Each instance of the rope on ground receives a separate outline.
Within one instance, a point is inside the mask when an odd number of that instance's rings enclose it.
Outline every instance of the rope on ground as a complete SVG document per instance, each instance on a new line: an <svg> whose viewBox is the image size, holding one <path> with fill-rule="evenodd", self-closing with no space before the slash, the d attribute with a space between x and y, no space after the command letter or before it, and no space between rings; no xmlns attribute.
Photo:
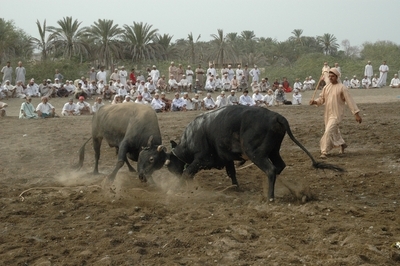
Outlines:
<svg viewBox="0 0 400 266"><path fill-rule="evenodd" d="M25 190L20 193L19 197L21 201L23 201L26 199L23 196L23 194L32 190L36 190L38 189L42 190L47 189L61 189L70 188L74 188L83 187L81 186L76 186L70 187L66 186L68 187L36 187L30 188ZM102 189L102 187L98 185L92 185L88 186L84 186L87 187L97 187L101 189Z"/></svg>
<svg viewBox="0 0 400 266"><path fill-rule="evenodd" d="M253 163L250 164L237 169L235 170L242 170L251 166L255 164Z"/></svg>

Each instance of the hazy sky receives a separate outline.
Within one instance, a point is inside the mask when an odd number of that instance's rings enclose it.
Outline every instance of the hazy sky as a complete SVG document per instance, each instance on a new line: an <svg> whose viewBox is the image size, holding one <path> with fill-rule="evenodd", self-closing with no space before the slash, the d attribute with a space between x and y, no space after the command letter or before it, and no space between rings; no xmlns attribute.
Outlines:
<svg viewBox="0 0 400 266"><path fill-rule="evenodd" d="M400 45L400 36L398 29L400 14L400 0L341 0L331 1L309 0L173 0L118 0L114 1L104 0L71 0L65 1L43 0L32 0L12 1L0 0L1 17L7 20L14 20L16 26L34 37L39 37L36 24L37 18L42 24L45 18L48 25L57 27L57 21L67 16L82 22L81 26L89 26L99 19L111 19L121 27L125 24L132 25L133 21L147 23L158 29L160 34L167 33L174 36L173 40L186 37L191 31L196 38L201 33L201 41L207 41L211 39L210 34L217 33L217 29L223 29L225 33L253 30L257 37L270 37L282 41L288 39L294 29L302 29L304 36L317 36L326 33L335 34L339 45L345 39L349 39L351 46L360 45L366 41L373 42L380 40L390 40Z"/></svg>

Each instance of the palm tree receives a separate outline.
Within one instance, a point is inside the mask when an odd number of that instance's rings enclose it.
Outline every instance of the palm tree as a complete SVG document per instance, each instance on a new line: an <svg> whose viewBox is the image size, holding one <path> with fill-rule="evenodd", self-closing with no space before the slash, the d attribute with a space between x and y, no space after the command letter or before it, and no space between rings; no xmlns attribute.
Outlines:
<svg viewBox="0 0 400 266"><path fill-rule="evenodd" d="M152 25L144 24L142 22L138 23L134 22L131 26L125 24L124 26L125 32L123 36L123 41L127 48L129 53L134 61L142 62L143 60L154 59L160 50L160 45L154 42L155 38L157 35L158 29L152 29Z"/></svg>
<svg viewBox="0 0 400 266"><path fill-rule="evenodd" d="M164 34L162 35L156 35L155 39L155 43L156 43L160 46L161 50L160 52L160 56L162 60L168 60L177 55L177 50L175 46L171 43L173 36L168 34Z"/></svg>
<svg viewBox="0 0 400 266"><path fill-rule="evenodd" d="M295 42L295 43L300 45L303 46L303 41L304 37L302 36L303 30L301 29L295 29L291 32L294 36L289 37L289 40Z"/></svg>
<svg viewBox="0 0 400 266"><path fill-rule="evenodd" d="M25 57L29 55L32 51L32 47L28 37L26 33L19 29L15 27L12 21L7 21L0 17L0 61L9 59L13 57Z"/></svg>
<svg viewBox="0 0 400 266"><path fill-rule="evenodd" d="M335 36L332 34L326 33L322 36L320 36L317 38L319 42L323 47L323 52L324 50L325 55L331 55L337 52L338 48L339 48L339 44L337 44L337 40Z"/></svg>
<svg viewBox="0 0 400 266"><path fill-rule="evenodd" d="M47 28L46 25L46 21L45 19L42 26L39 21L38 19L36 22L36 23L39 33L40 39L32 37L31 40L31 41L35 47L41 51L41 59L45 61L47 58L48 52L50 48L49 45L51 40L49 36L46 41L46 32Z"/></svg>
<svg viewBox="0 0 400 266"><path fill-rule="evenodd" d="M258 39L257 40L256 36L253 31L246 30L241 32L241 37L243 38L244 42L244 52L254 54L255 52L255 44Z"/></svg>
<svg viewBox="0 0 400 266"><path fill-rule="evenodd" d="M100 60L100 64L110 68L113 63L115 58L121 58L121 54L122 49L121 44L119 40L123 31L118 25L113 23L113 20L99 19L90 27L83 28L86 31L85 36L87 36L94 47L92 53Z"/></svg>
<svg viewBox="0 0 400 266"><path fill-rule="evenodd" d="M235 56L232 47L227 41L226 37L224 36L223 31L222 29L218 29L218 34L211 34L212 39L211 43L214 47L214 51L211 55L212 58L215 58L216 62L220 62L221 65L223 65L227 57L231 60L236 57Z"/></svg>
<svg viewBox="0 0 400 266"><path fill-rule="evenodd" d="M190 53L190 61L193 65L195 62L195 55L196 57L195 48L196 44L200 38L201 37L200 33L196 39L196 41L194 41L194 38L192 32L189 34L188 35L188 42Z"/></svg>
<svg viewBox="0 0 400 266"><path fill-rule="evenodd" d="M78 29L81 23L76 20L72 21L72 17L65 17L61 20L58 20L57 23L59 26L58 28L51 26L47 28L51 33L50 37L51 43L52 48L57 52L61 52L64 58L70 59L74 56L79 56L82 63L83 56L88 54L89 49L88 44L84 41L83 36L83 29Z"/></svg>

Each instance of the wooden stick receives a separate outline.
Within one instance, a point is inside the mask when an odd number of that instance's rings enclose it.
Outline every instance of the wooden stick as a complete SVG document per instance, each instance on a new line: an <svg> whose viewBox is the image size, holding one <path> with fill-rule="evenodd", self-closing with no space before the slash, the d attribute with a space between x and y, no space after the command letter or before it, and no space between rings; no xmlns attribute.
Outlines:
<svg viewBox="0 0 400 266"><path fill-rule="evenodd" d="M323 74L321 74L321 76L319 80L319 82L318 82L313 95L311 101L314 101L315 96L318 89L323 76Z"/></svg>

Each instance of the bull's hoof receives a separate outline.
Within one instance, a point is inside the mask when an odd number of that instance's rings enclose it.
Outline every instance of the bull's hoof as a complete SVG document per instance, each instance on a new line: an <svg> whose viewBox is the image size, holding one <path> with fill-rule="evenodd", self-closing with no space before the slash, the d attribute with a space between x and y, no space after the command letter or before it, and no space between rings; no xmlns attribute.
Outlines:
<svg viewBox="0 0 400 266"><path fill-rule="evenodd" d="M269 202L274 202L274 198L271 198L270 197Z"/></svg>

